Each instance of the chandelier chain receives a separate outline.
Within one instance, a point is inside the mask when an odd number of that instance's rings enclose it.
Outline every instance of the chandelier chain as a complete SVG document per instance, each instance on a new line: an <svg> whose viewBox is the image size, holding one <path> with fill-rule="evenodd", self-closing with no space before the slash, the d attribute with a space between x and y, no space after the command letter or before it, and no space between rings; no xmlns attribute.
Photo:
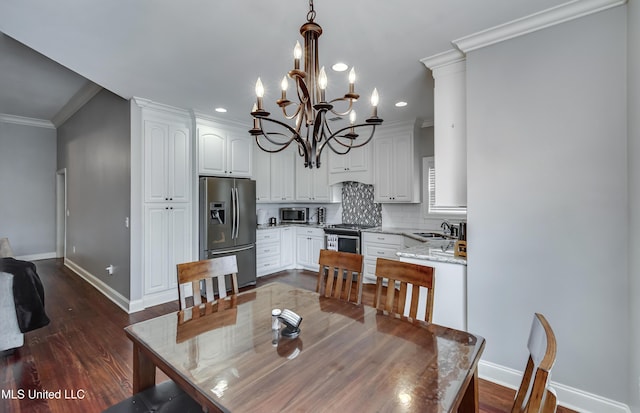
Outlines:
<svg viewBox="0 0 640 413"><path fill-rule="evenodd" d="M316 16L316 13L314 9L313 0L310 0L309 3L309 9L310 9L307 15L307 21L309 22L313 22Z"/></svg>

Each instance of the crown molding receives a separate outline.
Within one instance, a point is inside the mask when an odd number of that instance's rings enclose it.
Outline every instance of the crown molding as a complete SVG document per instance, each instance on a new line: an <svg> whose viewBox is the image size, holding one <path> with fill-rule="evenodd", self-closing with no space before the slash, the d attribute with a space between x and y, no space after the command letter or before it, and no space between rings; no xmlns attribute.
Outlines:
<svg viewBox="0 0 640 413"><path fill-rule="evenodd" d="M442 67L450 65L456 63L465 61L466 57L464 53L456 49L452 49L447 51L421 59L420 60L426 67L433 71Z"/></svg>
<svg viewBox="0 0 640 413"><path fill-rule="evenodd" d="M168 105L161 103L155 102L149 99L138 97L132 97L132 101L139 107L144 110L151 110L160 111L181 117L190 117L189 111L184 109Z"/></svg>
<svg viewBox="0 0 640 413"><path fill-rule="evenodd" d="M98 93L104 88L90 81L88 81L77 93L73 95L69 101L55 115L52 120L53 125L57 128L59 127L70 118Z"/></svg>
<svg viewBox="0 0 640 413"><path fill-rule="evenodd" d="M567 3L508 22L458 39L451 42L462 52L466 53L507 40L549 27L592 14L625 4L628 0L574 0Z"/></svg>
<svg viewBox="0 0 640 413"><path fill-rule="evenodd" d="M15 124L19 125L35 127L51 129L56 129L56 126L50 121L46 120L19 116L0 113L0 122Z"/></svg>
<svg viewBox="0 0 640 413"><path fill-rule="evenodd" d="M434 120L432 119L425 119L421 124L421 128L433 127L434 125Z"/></svg>
<svg viewBox="0 0 640 413"><path fill-rule="evenodd" d="M192 112L193 118L197 121L204 121L216 123L230 126L249 130L251 127L251 121L249 117L246 122L240 121L236 119L218 117L209 113L200 111L194 109Z"/></svg>

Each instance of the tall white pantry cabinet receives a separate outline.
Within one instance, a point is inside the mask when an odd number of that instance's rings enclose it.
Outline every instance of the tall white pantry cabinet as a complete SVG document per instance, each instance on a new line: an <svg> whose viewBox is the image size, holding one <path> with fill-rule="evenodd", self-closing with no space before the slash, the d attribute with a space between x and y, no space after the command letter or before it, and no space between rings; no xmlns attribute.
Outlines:
<svg viewBox="0 0 640 413"><path fill-rule="evenodd" d="M141 139L138 158L141 162L141 210L140 225L131 229L138 231L140 255L136 258L134 244L132 247L132 301L135 297L134 287L139 287L141 298L139 304L142 308L177 299L177 280L176 267L178 263L191 261L193 256L193 236L192 139L192 118L188 112L141 100L135 102L141 107L139 119L132 115L132 124L139 120L139 135L132 134L132 149L135 139ZM134 286L134 272L136 268L133 261L139 258L138 267L142 275L141 284ZM132 206L135 205L135 189L132 183ZM136 162L135 151L132 150L132 165ZM132 207L132 224L135 219ZM132 244L136 238L132 235Z"/></svg>

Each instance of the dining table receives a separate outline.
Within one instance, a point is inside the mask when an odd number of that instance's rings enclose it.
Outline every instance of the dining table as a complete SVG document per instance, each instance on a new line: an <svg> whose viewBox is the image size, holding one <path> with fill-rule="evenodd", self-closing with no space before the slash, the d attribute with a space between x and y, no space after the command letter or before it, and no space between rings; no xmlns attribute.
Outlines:
<svg viewBox="0 0 640 413"><path fill-rule="evenodd" d="M410 320L384 313L371 307L322 296L315 292L276 282L239 293L228 305L220 305L218 311L180 323L176 312L133 324L124 329L133 343L133 392L137 393L155 385L157 367L209 412L478 412L478 363L485 345L484 337L430 323ZM296 338L285 337L281 328L273 328L272 309L289 309L300 316L299 334Z"/></svg>

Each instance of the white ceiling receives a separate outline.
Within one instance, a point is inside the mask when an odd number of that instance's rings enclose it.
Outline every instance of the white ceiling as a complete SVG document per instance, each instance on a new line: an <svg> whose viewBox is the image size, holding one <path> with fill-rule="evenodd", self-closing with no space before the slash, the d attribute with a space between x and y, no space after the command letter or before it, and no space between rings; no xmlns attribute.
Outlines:
<svg viewBox="0 0 640 413"><path fill-rule="evenodd" d="M296 40L301 39L299 28L306 20L309 2L302 0L190 0L180 1L158 0L56 0L0 0L0 31L8 36L0 36L0 113L51 120L70 98L89 80L127 99L136 96L187 109L191 109L249 123L249 112L255 99L254 86L257 76L261 77L266 89L266 109L275 112L281 78L292 67L292 50ZM415 119L430 120L433 115L433 79L419 59L452 49L450 41L567 2L562 0L316 0L316 21L325 29L320 41L320 63L328 67L339 60L356 67L357 74L356 91L367 99L360 99L362 118L368 113L368 98L374 86L380 91L379 116L387 121ZM346 74L329 71L328 97L338 97L346 92ZM213 109L219 106L227 108L227 114L214 114ZM408 107L396 108L393 104L400 100L408 101Z"/></svg>

